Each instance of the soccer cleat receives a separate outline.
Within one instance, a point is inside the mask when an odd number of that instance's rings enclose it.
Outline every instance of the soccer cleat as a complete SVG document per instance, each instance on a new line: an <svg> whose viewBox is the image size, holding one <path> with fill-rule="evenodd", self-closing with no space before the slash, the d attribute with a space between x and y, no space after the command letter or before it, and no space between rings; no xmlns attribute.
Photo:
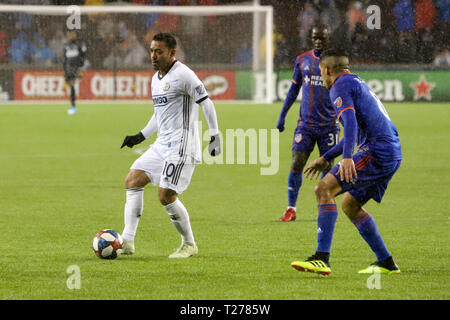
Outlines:
<svg viewBox="0 0 450 320"><path fill-rule="evenodd" d="M68 109L67 112L69 115L74 115L77 111L77 110L75 106L70 106L72 107Z"/></svg>
<svg viewBox="0 0 450 320"><path fill-rule="evenodd" d="M198 253L198 249L197 246L189 243L183 243L177 250L177 251L170 255L169 258L187 258L197 254Z"/></svg>
<svg viewBox="0 0 450 320"><path fill-rule="evenodd" d="M130 255L134 254L135 250L134 243L134 241L128 241L124 239L122 251L122 254L126 255Z"/></svg>
<svg viewBox="0 0 450 320"><path fill-rule="evenodd" d="M326 276L330 275L331 271L330 265L327 261L321 260L315 255L314 255L310 257L305 261L295 261L291 263L291 266L295 269L301 272L306 271L314 273L318 273L319 275Z"/></svg>
<svg viewBox="0 0 450 320"><path fill-rule="evenodd" d="M283 216L280 219L279 217L279 221L284 222L288 222L297 220L296 219L296 211L292 208L288 208L285 212Z"/></svg>
<svg viewBox="0 0 450 320"><path fill-rule="evenodd" d="M357 272L360 274L373 274L377 273L382 274L400 274L400 270L393 260L392 257L390 257L384 260L375 262L368 267Z"/></svg>

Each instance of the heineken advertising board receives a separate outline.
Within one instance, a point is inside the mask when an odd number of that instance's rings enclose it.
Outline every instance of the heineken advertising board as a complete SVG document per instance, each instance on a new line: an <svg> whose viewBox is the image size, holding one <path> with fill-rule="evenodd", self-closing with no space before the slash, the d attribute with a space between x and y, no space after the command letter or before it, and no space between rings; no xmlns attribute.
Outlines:
<svg viewBox="0 0 450 320"><path fill-rule="evenodd" d="M450 71L365 71L351 70L360 76L377 95L383 101L450 101ZM249 71L239 71L236 75L236 98L247 100L263 100L265 96L265 75L262 73L256 73ZM275 88L276 100L284 100L291 84L292 71L281 71L274 74L274 81L273 85Z"/></svg>

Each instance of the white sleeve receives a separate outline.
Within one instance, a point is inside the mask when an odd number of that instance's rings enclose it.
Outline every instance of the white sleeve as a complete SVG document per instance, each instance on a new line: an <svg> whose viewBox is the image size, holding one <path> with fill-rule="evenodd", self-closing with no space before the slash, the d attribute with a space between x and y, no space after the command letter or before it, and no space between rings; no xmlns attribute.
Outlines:
<svg viewBox="0 0 450 320"><path fill-rule="evenodd" d="M219 132L217 117L214 105L212 101L212 100L207 97L206 98L206 99L201 102L200 103L201 106L205 117L208 124L210 135L211 136L218 134Z"/></svg>
<svg viewBox="0 0 450 320"><path fill-rule="evenodd" d="M208 94L202 82L201 81L193 71L189 69L189 72L184 73L185 91L186 93L193 98L196 103L199 104L208 98Z"/></svg>
<svg viewBox="0 0 450 320"><path fill-rule="evenodd" d="M155 115L153 113L153 115L145 128L142 129L141 132L144 136L146 138L147 138L154 134L157 130L157 123Z"/></svg>

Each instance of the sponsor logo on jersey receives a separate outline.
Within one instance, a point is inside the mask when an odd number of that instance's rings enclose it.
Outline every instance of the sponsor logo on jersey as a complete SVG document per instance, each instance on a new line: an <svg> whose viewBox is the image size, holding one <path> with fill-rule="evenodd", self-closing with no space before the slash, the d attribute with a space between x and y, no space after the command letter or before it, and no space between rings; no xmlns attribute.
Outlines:
<svg viewBox="0 0 450 320"><path fill-rule="evenodd" d="M166 105L168 102L168 98L165 96L156 96L152 98L153 102L155 107L162 106Z"/></svg>
<svg viewBox="0 0 450 320"><path fill-rule="evenodd" d="M310 75L312 76L305 75L304 79L304 83L307 84L314 86L323 86L323 84L322 77L318 75Z"/></svg>
<svg viewBox="0 0 450 320"><path fill-rule="evenodd" d="M69 58L73 58L79 56L79 50L77 48L71 49L73 48L68 48L66 52L66 57Z"/></svg>

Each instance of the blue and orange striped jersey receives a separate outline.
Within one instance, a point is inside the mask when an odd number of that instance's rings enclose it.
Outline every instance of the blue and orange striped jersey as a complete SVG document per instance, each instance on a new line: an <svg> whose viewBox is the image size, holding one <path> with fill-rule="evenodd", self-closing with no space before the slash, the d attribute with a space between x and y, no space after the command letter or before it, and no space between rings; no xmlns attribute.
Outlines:
<svg viewBox="0 0 450 320"><path fill-rule="evenodd" d="M383 161L402 160L401 146L397 129L387 113L382 103L364 81L354 74L347 72L337 77L330 90L330 97L337 110L339 119L342 113L352 108L355 112L358 128L358 144L360 148L367 149L374 158Z"/></svg>
<svg viewBox="0 0 450 320"><path fill-rule="evenodd" d="M318 52L313 49L298 56L295 63L294 72L292 82L301 86L302 94L299 116L298 126L312 128L331 126L336 126L336 111L331 102L328 90L324 87L319 67L320 58Z"/></svg>

